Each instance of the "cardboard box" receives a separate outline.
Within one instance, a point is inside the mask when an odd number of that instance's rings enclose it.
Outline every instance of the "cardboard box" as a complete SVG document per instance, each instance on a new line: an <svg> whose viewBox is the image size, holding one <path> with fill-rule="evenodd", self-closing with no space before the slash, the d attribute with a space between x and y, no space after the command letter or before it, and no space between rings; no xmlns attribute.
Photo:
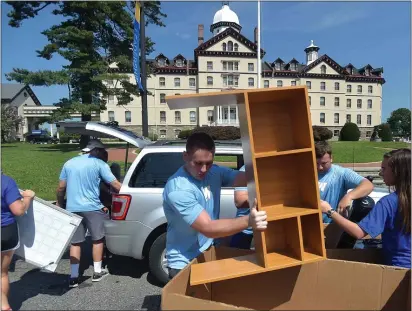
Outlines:
<svg viewBox="0 0 412 311"><path fill-rule="evenodd" d="M244 309L261 310L393 310L402 311L411 310L411 304L410 269L406 269L379 265L381 249L362 250L344 249L331 249L326 251L328 259L308 264L221 281L200 285L190 286L190 273L192 264L240 256L249 254L253 251L221 247L210 249L194 260L163 288L162 293L161 306L162 310L235 310Z"/></svg>

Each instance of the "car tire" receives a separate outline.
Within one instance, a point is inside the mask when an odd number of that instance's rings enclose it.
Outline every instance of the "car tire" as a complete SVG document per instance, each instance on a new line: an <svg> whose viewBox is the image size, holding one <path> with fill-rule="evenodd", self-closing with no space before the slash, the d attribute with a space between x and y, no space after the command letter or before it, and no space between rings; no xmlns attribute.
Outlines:
<svg viewBox="0 0 412 311"><path fill-rule="evenodd" d="M166 245L166 233L162 233L161 235L156 238L151 247L149 253L148 259L149 265L149 269L151 273L162 286L168 283L169 279L168 273L166 272L163 264L164 260L163 258L165 253Z"/></svg>

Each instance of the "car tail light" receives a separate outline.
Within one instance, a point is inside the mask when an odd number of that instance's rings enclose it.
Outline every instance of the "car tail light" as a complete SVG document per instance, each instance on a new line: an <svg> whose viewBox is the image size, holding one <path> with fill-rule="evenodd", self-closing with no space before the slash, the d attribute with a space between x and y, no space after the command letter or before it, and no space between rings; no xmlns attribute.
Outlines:
<svg viewBox="0 0 412 311"><path fill-rule="evenodd" d="M111 216L112 220L125 220L128 212L129 206L130 208L131 196L129 195L124 195L114 194L112 197L112 203Z"/></svg>

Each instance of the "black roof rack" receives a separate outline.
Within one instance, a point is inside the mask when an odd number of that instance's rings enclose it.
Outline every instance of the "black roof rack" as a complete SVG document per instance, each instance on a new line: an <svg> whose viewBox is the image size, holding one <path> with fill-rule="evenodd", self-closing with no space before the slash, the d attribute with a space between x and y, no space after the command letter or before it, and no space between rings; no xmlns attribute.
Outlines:
<svg viewBox="0 0 412 311"><path fill-rule="evenodd" d="M153 146L158 146L177 145L184 145L186 144L186 140L184 139L180 139L182 140L159 140L152 144L150 145ZM236 140L216 140L214 141L216 146L223 146L227 145L237 146L241 146L242 144L240 139Z"/></svg>

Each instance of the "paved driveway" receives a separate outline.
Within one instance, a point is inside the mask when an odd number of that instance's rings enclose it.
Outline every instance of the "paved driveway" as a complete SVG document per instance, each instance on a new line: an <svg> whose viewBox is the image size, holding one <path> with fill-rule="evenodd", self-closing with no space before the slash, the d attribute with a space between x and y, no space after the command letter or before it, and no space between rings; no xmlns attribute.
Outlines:
<svg viewBox="0 0 412 311"><path fill-rule="evenodd" d="M147 262L124 257L114 257L108 260L111 274L101 281L92 285L91 278L93 271L91 255L91 244L87 250L85 247L86 254L82 259L81 268L84 272L84 280L77 288L69 289L67 282L70 271L69 256L66 252L55 273L44 272L31 265L19 260L12 264L10 274L10 302L13 310L117 310L160 310L160 300L161 288L154 283L148 272Z"/></svg>

